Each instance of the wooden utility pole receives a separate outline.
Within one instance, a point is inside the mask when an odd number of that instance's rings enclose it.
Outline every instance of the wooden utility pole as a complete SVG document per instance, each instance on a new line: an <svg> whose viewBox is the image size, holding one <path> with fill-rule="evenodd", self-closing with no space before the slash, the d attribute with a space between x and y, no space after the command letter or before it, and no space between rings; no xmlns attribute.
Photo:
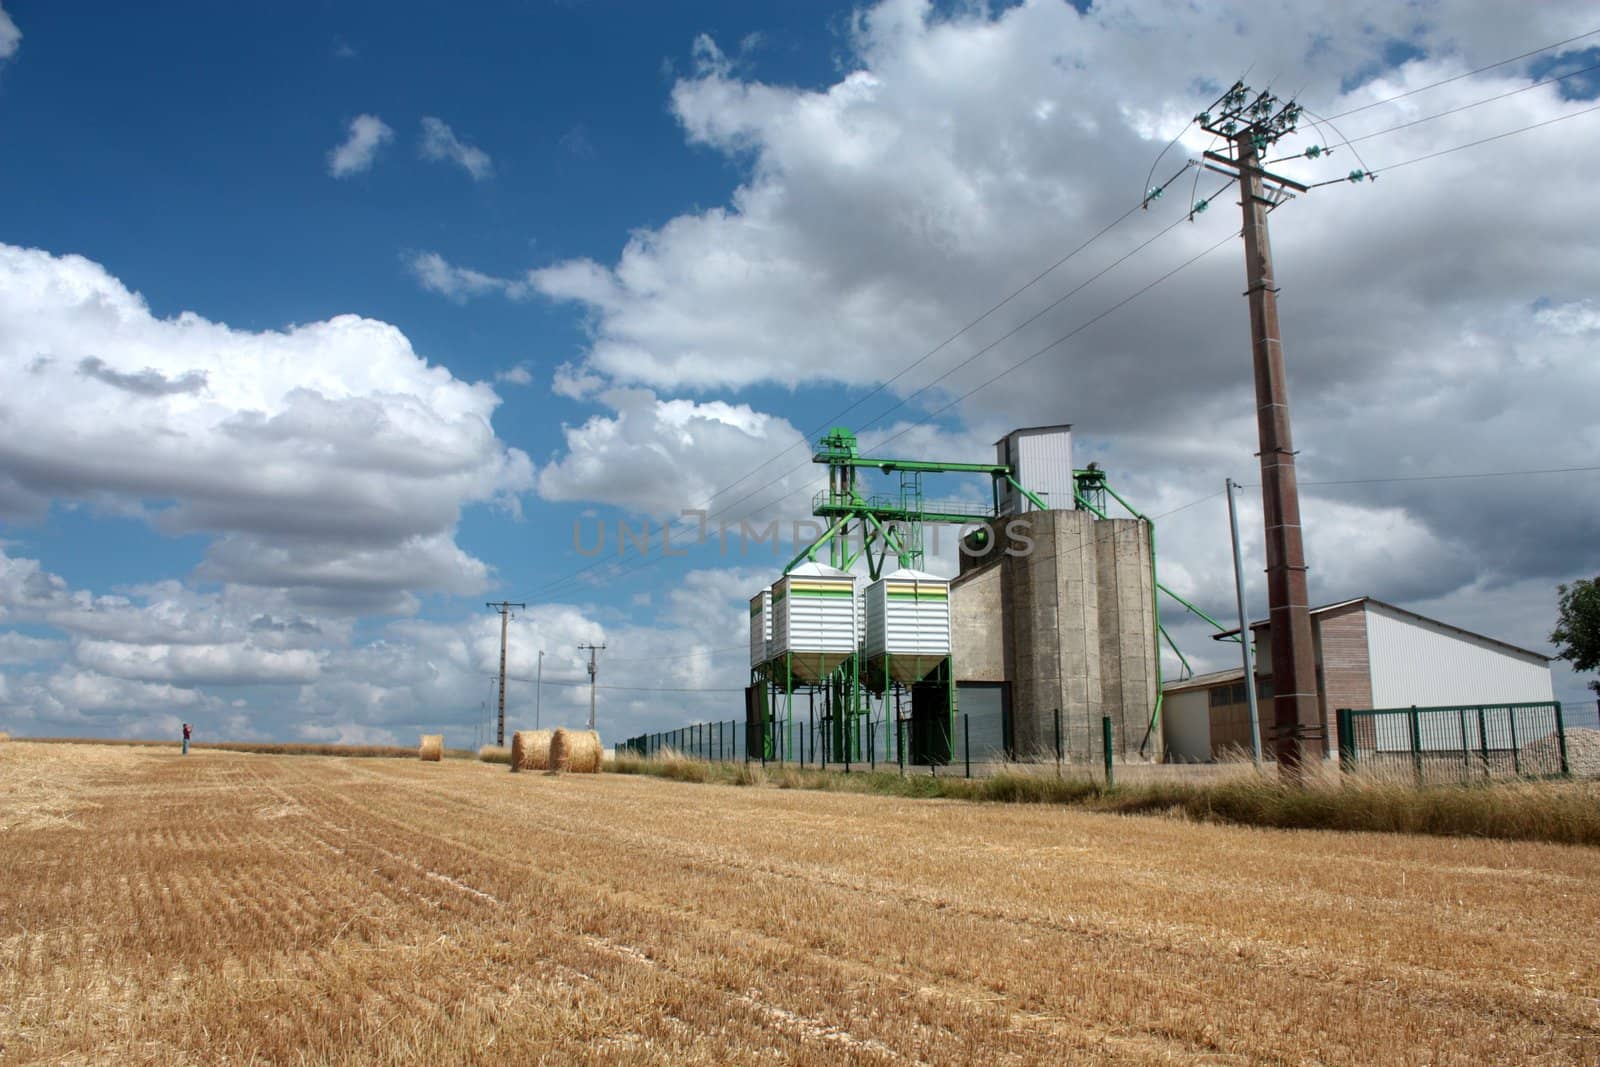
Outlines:
<svg viewBox="0 0 1600 1067"><path fill-rule="evenodd" d="M505 689L508 624L511 608L516 607L526 610L526 603L503 601L498 603L486 603L486 607L496 610L500 614L502 622L500 648L498 698L498 710L496 746L504 746L505 708Z"/></svg>
<svg viewBox="0 0 1600 1067"><path fill-rule="evenodd" d="M596 685L597 665L596 652L606 649L605 645L584 644L579 646L580 650L589 652L588 672L590 679L590 706L588 724L588 729L592 732L595 728L596 694Z"/></svg>
<svg viewBox="0 0 1600 1067"><path fill-rule="evenodd" d="M1301 110L1293 102L1282 104L1268 92L1254 94L1237 82L1221 100L1219 114L1199 116L1202 128L1231 142L1232 156L1205 152L1206 167L1237 179L1241 197L1258 428L1263 496L1276 754L1282 776L1296 780L1325 757L1327 737L1317 698L1314 644L1309 614L1306 573L1284 359L1277 312L1277 295L1266 214L1287 198L1289 189L1305 193L1307 186L1262 170L1261 152L1293 129ZM1251 640L1246 630L1240 640Z"/></svg>

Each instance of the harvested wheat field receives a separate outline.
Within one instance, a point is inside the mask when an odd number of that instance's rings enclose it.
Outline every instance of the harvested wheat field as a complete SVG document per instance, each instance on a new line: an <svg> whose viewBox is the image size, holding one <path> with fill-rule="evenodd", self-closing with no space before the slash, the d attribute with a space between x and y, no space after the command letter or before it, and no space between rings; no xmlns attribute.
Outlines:
<svg viewBox="0 0 1600 1067"><path fill-rule="evenodd" d="M1066 1062L1501 1063L1595 1061L1600 1048L1600 849L1472 840L1260 830L1056 809L685 784L644 777L515 775L476 761L366 760L10 743L0 754L0 1063L734 1063L1062 1063Z"/></svg>

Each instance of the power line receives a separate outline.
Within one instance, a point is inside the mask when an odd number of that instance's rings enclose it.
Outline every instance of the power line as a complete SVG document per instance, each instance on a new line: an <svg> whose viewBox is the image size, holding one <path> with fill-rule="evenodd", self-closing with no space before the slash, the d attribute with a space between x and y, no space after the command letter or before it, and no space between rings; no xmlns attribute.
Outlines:
<svg viewBox="0 0 1600 1067"><path fill-rule="evenodd" d="M713 649L700 649L667 655L658 656L627 658L612 658L608 660L608 664L655 662L688 658L699 656L713 657L739 651L747 651L749 647L746 643Z"/></svg>
<svg viewBox="0 0 1600 1067"><path fill-rule="evenodd" d="M1600 64L1595 64L1555 77L1547 78L1531 84L1421 118L1351 139L1351 143L1368 140L1500 100L1574 77L1600 70Z"/></svg>
<svg viewBox="0 0 1600 1067"><path fill-rule="evenodd" d="M1222 495L1224 491L1216 491L1165 512L1152 516L1152 521L1165 518L1181 512Z"/></svg>
<svg viewBox="0 0 1600 1067"><path fill-rule="evenodd" d="M1351 145L1383 136L1517 95L1548 85L1600 70L1600 63L1589 66L1501 93L1377 131L1343 140L1342 144ZM1308 158L1305 151L1267 161L1266 165ZM1323 148L1321 154L1326 155L1331 150ZM1313 121L1317 119L1308 112Z"/></svg>
<svg viewBox="0 0 1600 1067"><path fill-rule="evenodd" d="M1581 466L1577 467L1526 470L1387 477L1383 478L1352 479L1302 482L1304 486L1335 486L1456 480L1485 478L1514 477L1600 471L1600 466Z"/></svg>
<svg viewBox="0 0 1600 1067"><path fill-rule="evenodd" d="M596 685L595 689L628 692L669 693L741 693L745 690L741 687L720 688L716 687L699 688L695 687L644 687L609 685ZM587 687L590 683L585 679L552 679L546 678L543 684L573 687ZM513 677L512 680L527 681Z"/></svg>
<svg viewBox="0 0 1600 1067"><path fill-rule="evenodd" d="M1030 288L1067 261L1081 252L1105 234L1128 218L1137 209L1130 209L1049 267L1039 273L1023 285L929 351L907 366L891 378L880 384L837 414L829 420L836 419L847 413L875 395L938 352L942 350L964 333L1010 302L1023 292ZM1123 306L1128 301L1124 301L1107 309L1100 315L1084 323L1077 329L1053 342L1012 367L989 379L959 397L880 442L880 446L896 439L916 428L925 424L957 403L969 397L979 389L983 388L1035 358L1074 335L1080 330L1092 325L1101 318ZM1449 83L1512 62L1562 46L1595 34L1600 33L1599 29L1542 48L1483 67L1468 73L1441 80L1429 86L1425 86L1361 107L1337 113L1322 121L1328 121L1361 111L1420 92L1426 89ZM866 425L871 426L890 413L902 407L913 398L947 378L958 370L968 365L975 359L994 348L999 342L1009 338L1045 312L1041 311L1027 320L1021 325L945 372L931 382L917 390L874 417ZM1600 110L1600 104L1588 109L1503 133L1451 148L1428 154L1387 166L1383 170L1390 170L1424 161L1479 145L1508 136L1581 115L1594 110ZM802 463L784 472L784 473L701 519L702 524L721 516L781 482L790 475L805 468L808 464ZM713 500L729 491L763 468L770 465L805 442L798 442L772 456L727 486L716 491L707 501L707 506ZM584 574L614 562L609 560L598 560L572 573L553 580L544 586L544 590L553 589L575 580ZM1069 296L1079 291L1090 283L1124 261L1134 253L1129 253L1087 280L1066 295ZM622 570L622 574L635 573L654 562L657 557L649 557L639 566ZM809 490L814 482L809 482L800 489L784 494L767 504L773 504L802 490ZM1138 291L1132 296L1136 297L1172 275L1173 271L1156 280L1152 285ZM1220 247L1220 244L1181 265L1178 270L1185 268L1197 259ZM1162 184L1161 189L1166 188L1186 171L1187 167ZM1347 181L1348 177L1314 184L1311 188ZM1063 302L1067 297L1062 297L1043 310L1048 311ZM1136 248L1134 252L1141 250L1157 238L1152 238ZM1156 235L1158 239L1174 227L1169 227ZM1208 197L1196 203L1204 204L1208 202L1212 197ZM1148 204L1152 198L1147 195L1143 203ZM746 512L745 519L754 512Z"/></svg>
<svg viewBox="0 0 1600 1067"><path fill-rule="evenodd" d="M1529 470L1429 475L1318 481L1299 481L1301 487L1318 487L1453 480L1542 475L1587 472L1600 472L1600 466L1581 466L1577 467ZM1162 519L1176 514L1223 495L1223 491L1216 491L1164 512L1152 516L1152 520ZM1259 488L1259 483L1234 483L1243 488Z"/></svg>
<svg viewBox="0 0 1600 1067"><path fill-rule="evenodd" d="M1137 291L1125 300L1106 309L1098 315L1082 324L1067 334L1057 339L1013 366L981 383L977 386L920 419L903 428L878 444L886 444L927 423L931 420L972 395L1027 363L1032 361L1076 334L1082 330L1087 328L1107 315L1117 310L1128 302L1164 281L1169 277L1219 248L1234 236L1232 235L1182 264L1178 267L1157 279L1149 285ZM1579 111L1503 133L1494 135L1461 145L1431 153L1385 167L1384 170L1391 170L1425 161L1486 143L1516 134L1580 116L1600 109L1600 104ZM714 513L706 517L706 521L719 516L784 480L790 474L804 468L807 464L801 464L785 472L777 478L768 482ZM919 394L969 363L983 352L979 352L948 371L933 382L911 394L904 400L900 402L876 416L865 425L870 426L886 415L902 406L913 397ZM657 557L649 557L643 564L623 571L624 574L635 573L654 562ZM546 589L555 587L575 578L577 574L554 580L545 587ZM1164 515L1170 515L1202 502L1210 497L1205 497L1168 512ZM1346 181L1349 179L1333 179L1335 180L1313 184L1312 188ZM1128 257L1125 256L1103 270L1100 274L1106 273ZM592 569L596 566L602 565L600 560L577 573ZM1152 238L1139 246L1135 251L1141 250L1156 238ZM1163 236L1174 227L1168 227L1155 236ZM1308 485L1329 484L1335 483L1300 483ZM1081 290L1088 283L1086 282L1073 291ZM777 499L780 500L794 493L787 493ZM1217 194L1213 193L1211 197L1207 197L1203 202L1208 201ZM809 489L812 483L808 483L803 489ZM1379 480L1369 480L1370 482L1383 481ZM769 504L778 502L774 499ZM1592 32L1600 33L1600 29ZM743 517L748 518L749 512ZM1527 472L1531 473L1543 473L1541 472ZM1214 496L1220 494L1210 494Z"/></svg>
<svg viewBox="0 0 1600 1067"><path fill-rule="evenodd" d="M1364 111L1403 99L1434 88L1467 78L1549 51L1568 45L1600 33L1600 27L1564 40L1548 45L1457 75L1442 79L1426 85L1332 115L1330 119L1337 119Z"/></svg>
<svg viewBox="0 0 1600 1067"><path fill-rule="evenodd" d="M1240 235L1235 230L1221 240L1168 271L1123 299L1111 305L1073 329L1018 362L994 375L932 412L886 439L884 443L897 439L997 381L1047 353L1195 263L1216 251Z"/></svg>
<svg viewBox="0 0 1600 1067"><path fill-rule="evenodd" d="M801 444L808 444L811 437L834 424L841 418L890 386L1026 291L1111 231L1155 199L1193 164L1188 163L1164 183L1148 192L1143 202L1130 208L1059 259L937 345L840 411L819 423L802 442L792 445L776 454L707 499L707 504ZM1015 333L1015 329L987 347L989 348ZM1026 325L1037 318L1037 314L1022 324ZM1060 300L1045 309L1056 306Z"/></svg>
<svg viewBox="0 0 1600 1067"><path fill-rule="evenodd" d="M1191 219L1186 217L1177 220L1152 236L1089 278L988 346L974 353L933 380L878 414L862 428L869 427L970 364L983 355L1074 295Z"/></svg>
<svg viewBox="0 0 1600 1067"><path fill-rule="evenodd" d="M1392 164L1366 172L1365 177L1374 178L1394 170L1464 150L1585 115L1600 110L1600 103L1584 109L1445 149L1440 150ZM1353 176L1331 179L1310 184L1309 189L1350 182L1357 179Z"/></svg>

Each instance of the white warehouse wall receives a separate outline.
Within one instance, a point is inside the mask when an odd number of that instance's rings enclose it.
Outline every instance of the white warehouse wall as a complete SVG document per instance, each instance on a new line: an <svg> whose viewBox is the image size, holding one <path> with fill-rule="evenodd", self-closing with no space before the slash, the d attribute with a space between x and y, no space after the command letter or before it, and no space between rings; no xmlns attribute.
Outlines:
<svg viewBox="0 0 1600 1067"><path fill-rule="evenodd" d="M1209 762L1212 757L1209 698L1209 690L1197 688L1164 695L1162 709L1164 736L1169 762Z"/></svg>
<svg viewBox="0 0 1600 1067"><path fill-rule="evenodd" d="M1370 601L1365 605L1373 706L1381 708L1553 701L1553 685L1547 661L1532 654L1522 654L1442 625L1400 614Z"/></svg>

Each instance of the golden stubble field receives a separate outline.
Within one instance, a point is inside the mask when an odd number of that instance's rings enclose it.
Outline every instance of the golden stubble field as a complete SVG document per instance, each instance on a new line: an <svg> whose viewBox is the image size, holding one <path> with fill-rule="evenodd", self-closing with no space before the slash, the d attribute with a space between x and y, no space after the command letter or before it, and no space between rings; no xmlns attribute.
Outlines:
<svg viewBox="0 0 1600 1067"><path fill-rule="evenodd" d="M1311 1063L1538 1063L1600 1060L1600 850L1518 843L1255 830L1050 809L698 785L610 775L555 778L476 763L272 756L8 743L0 757L0 1062L91 1063L897 1063L1256 1062Z"/></svg>

